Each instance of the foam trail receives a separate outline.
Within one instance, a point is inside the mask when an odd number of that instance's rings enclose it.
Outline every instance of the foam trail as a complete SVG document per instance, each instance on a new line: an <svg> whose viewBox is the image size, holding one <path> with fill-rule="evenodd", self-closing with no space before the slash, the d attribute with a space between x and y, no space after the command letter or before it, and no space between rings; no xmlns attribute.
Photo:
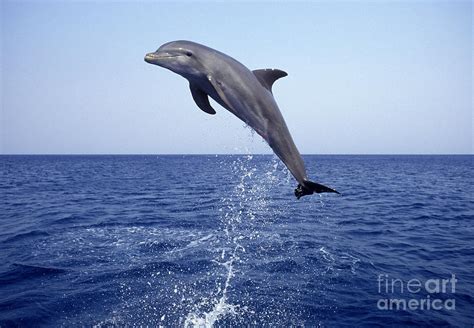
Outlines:
<svg viewBox="0 0 474 328"><path fill-rule="evenodd" d="M221 246L216 250L220 253L213 262L224 268L223 281L216 281L216 286L210 298L205 298L195 305L193 310L185 316L184 327L213 327L219 320L232 316L237 317L253 311L244 306L230 302L229 297L229 290L237 271L235 268L246 261L245 257L251 256L246 254L244 246L260 238L261 229L271 223L277 215L278 210L270 205L271 200L268 196L271 189L289 179L289 173L284 166L283 169L275 155L266 168L262 168L253 155L248 155L235 159L232 165L233 174L240 178L232 192L221 200L221 205L219 209L221 216L220 222L221 226L220 240Z"/></svg>
<svg viewBox="0 0 474 328"><path fill-rule="evenodd" d="M219 211L221 212L221 227L222 231L221 238L222 247L219 255L213 262L218 264L224 268L224 274L225 278L223 285L216 281L216 289L214 298L210 301L205 299L195 306L194 310L187 315L184 322L184 327L213 327L218 320L228 316L236 316L245 312L247 308L229 302L228 292L236 272L235 266L241 261L240 254L245 252L242 242L248 237L249 229L244 229L244 226L256 219L256 211L264 205L257 201L262 198L263 190L257 190L253 187L256 183L255 176L257 172L257 168L252 164L253 156L249 155L237 158L233 163L232 168L235 175L240 177L239 183L234 188L231 194L222 199L222 205ZM211 309L207 311L202 310L210 305L211 302Z"/></svg>
<svg viewBox="0 0 474 328"><path fill-rule="evenodd" d="M244 248L238 244L234 249L229 260L225 262L213 261L225 267L227 272L225 283L223 289L219 288L217 293L221 295L217 301L215 301L211 310L200 315L194 312L188 314L183 325L186 327L213 327L216 322L217 321L227 315L239 315L240 306L227 303L227 293L231 280L235 276L234 262L239 260L237 253L239 250ZM222 257L225 257L225 252L223 250Z"/></svg>

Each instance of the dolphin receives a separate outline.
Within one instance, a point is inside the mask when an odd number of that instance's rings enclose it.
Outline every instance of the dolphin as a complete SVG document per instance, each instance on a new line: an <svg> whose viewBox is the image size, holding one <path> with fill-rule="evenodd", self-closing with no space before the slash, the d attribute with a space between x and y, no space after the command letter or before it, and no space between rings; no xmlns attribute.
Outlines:
<svg viewBox="0 0 474 328"><path fill-rule="evenodd" d="M272 94L272 85L278 79L288 75L284 71L277 69L260 69L252 71L232 57L206 46L190 41L179 40L164 44L156 51L145 55L145 62L160 66L180 75L188 80L191 93L196 104L200 109L208 114L214 115L216 111L212 108L209 102L210 97L253 129L267 142L274 152L286 166L298 183L294 193L297 198L315 193L331 192L338 193L337 191L326 186L313 182L308 179L304 162L293 140L282 115Z"/></svg>

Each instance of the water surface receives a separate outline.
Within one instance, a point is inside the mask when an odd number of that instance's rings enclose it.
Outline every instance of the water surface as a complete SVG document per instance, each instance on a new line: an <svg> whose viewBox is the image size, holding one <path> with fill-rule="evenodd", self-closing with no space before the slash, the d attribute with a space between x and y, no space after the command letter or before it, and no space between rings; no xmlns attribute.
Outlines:
<svg viewBox="0 0 474 328"><path fill-rule="evenodd" d="M0 156L0 327L55 326L182 326L217 325L357 327L366 326L444 326L471 327L474 322L474 299L473 156L304 156L308 169L315 181L336 188L343 196L331 194L307 196L297 201L293 194L296 183L278 160L271 156ZM422 284L429 280L434 283L454 276L455 288L437 292L423 288L416 292L385 288L385 281L398 278L403 284L414 278ZM441 300L443 309L382 309L380 299ZM446 302L454 299L455 309L446 308Z"/></svg>

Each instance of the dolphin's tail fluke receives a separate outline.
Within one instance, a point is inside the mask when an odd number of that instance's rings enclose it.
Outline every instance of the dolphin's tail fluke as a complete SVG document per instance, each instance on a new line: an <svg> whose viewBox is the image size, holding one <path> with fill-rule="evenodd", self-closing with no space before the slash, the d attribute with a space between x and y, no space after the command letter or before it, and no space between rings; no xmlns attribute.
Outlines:
<svg viewBox="0 0 474 328"><path fill-rule="evenodd" d="M340 194L339 192L326 186L307 180L304 180L304 185L298 184L297 188L295 190L295 195L298 199L306 195L310 195L314 193L318 193L331 192L335 193Z"/></svg>

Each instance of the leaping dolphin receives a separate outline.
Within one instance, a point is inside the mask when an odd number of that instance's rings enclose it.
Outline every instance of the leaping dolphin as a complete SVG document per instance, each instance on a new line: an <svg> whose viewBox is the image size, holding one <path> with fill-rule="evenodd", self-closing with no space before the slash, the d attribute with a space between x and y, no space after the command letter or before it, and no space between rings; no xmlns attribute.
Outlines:
<svg viewBox="0 0 474 328"><path fill-rule="evenodd" d="M282 115L272 94L272 85L279 78L287 76L286 72L276 69L261 69L252 71L232 57L203 45L189 41L174 41L162 45L156 52L146 54L145 61L168 69L182 76L188 80L192 96L197 106L205 112L212 115L216 113L209 103L209 96L252 128L267 142L274 152L287 167L299 184L294 192L297 198L315 193L330 192L339 193L335 190L308 180L305 166L302 158L292 138Z"/></svg>

